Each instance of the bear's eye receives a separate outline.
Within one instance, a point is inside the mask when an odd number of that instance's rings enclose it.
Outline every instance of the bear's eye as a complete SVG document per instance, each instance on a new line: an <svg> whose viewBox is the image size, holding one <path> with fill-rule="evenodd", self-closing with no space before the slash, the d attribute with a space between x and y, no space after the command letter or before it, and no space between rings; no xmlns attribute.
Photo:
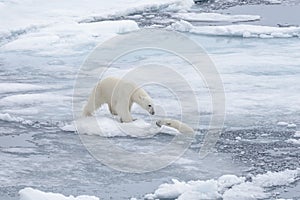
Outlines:
<svg viewBox="0 0 300 200"><path fill-rule="evenodd" d="M153 107L150 105L148 105L148 107Z"/></svg>

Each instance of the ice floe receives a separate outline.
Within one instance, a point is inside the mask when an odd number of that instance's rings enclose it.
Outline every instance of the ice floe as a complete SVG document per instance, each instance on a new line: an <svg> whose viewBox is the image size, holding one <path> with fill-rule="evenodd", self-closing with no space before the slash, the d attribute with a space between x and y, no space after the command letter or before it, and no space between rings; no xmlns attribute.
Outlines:
<svg viewBox="0 0 300 200"><path fill-rule="evenodd" d="M96 23L79 23L72 21L68 20L66 21L58 22L49 26L42 28L35 32L26 33L26 37L21 36L16 40L14 40L2 46L2 48L7 51L12 51L16 50L21 51L28 51L35 52L42 55L65 55L76 54L84 52L88 50L91 45L93 47L100 42L110 38L118 34L124 33L140 29L137 24L137 23L131 20L104 21Z"/></svg>
<svg viewBox="0 0 300 200"><path fill-rule="evenodd" d="M288 126L289 123L281 121L277 123L277 126Z"/></svg>
<svg viewBox="0 0 300 200"><path fill-rule="evenodd" d="M255 21L260 20L260 16L258 15L229 15L217 13L189 13L185 12L187 13L177 13L173 15L173 17L184 20L192 22L240 22Z"/></svg>
<svg viewBox="0 0 300 200"><path fill-rule="evenodd" d="M287 128L296 128L297 126L297 125L293 123L289 123L287 126Z"/></svg>
<svg viewBox="0 0 300 200"><path fill-rule="evenodd" d="M162 9L177 10L188 9L194 4L193 0L151 0L140 1L130 0L124 1L120 0L110 1L104 1L90 0L83 2L79 0L74 0L71 5L65 1L54 0L50 2L45 0L26 0L22 1L6 2L1 3L0 10L1 8L0 18L6 19L0 25L0 32L11 28L22 29L26 25L31 25L33 26L43 24L49 25L54 22L73 20L79 21L83 18L86 18L92 15L106 17L111 15L120 16L135 13L141 13L153 10L154 11ZM19 13L17 15L13 13Z"/></svg>
<svg viewBox="0 0 300 200"><path fill-rule="evenodd" d="M92 15L78 22L83 22L85 23L101 21L108 19L116 19L121 18L125 16L128 16L132 18L131 16L136 16L138 17L142 15L139 15L146 12L171 11L186 11L194 5L194 2L191 0L156 0L152 1L148 1L134 2L137 4L129 6L126 6L123 8L114 9L109 12L103 12L100 14L98 13L94 15Z"/></svg>
<svg viewBox="0 0 300 200"><path fill-rule="evenodd" d="M71 55L88 52L98 44L118 34L125 33L139 29L137 23L132 20L124 20L123 16L130 15L139 15L145 12L155 12L160 10L177 11L185 11L193 5L193 0L166 0L142 1L138 2L133 0L123 1L119 0L111 2L99 2L95 0L89 0L84 3L78 0L74 0L71 5L65 2L55 0L50 2L44 0L40 1L34 0L24 0L23 2L5 3L0 9L0 18L6 19L0 25L0 43L3 51L28 51L35 54L44 55ZM10 13L20 13L17 15ZM96 23L86 23L88 22L98 22Z"/></svg>
<svg viewBox="0 0 300 200"><path fill-rule="evenodd" d="M184 20L181 20L170 25L167 29L175 30L183 32L187 32L195 34L207 35L214 36L229 36L249 38L283 38L300 37L300 27L275 27L258 25L240 24L231 25L217 26L195 26Z"/></svg>
<svg viewBox="0 0 300 200"><path fill-rule="evenodd" d="M21 117L19 117L11 116L10 114L6 113L0 113L0 120L10 122L15 122L27 125L31 125L35 123L34 122L30 120L26 120Z"/></svg>
<svg viewBox="0 0 300 200"><path fill-rule="evenodd" d="M44 192L36 189L30 188L25 188L19 191L20 199L21 200L99 200L99 198L94 196L82 195L75 197L71 195L72 196L64 196L63 194L48 192Z"/></svg>
<svg viewBox="0 0 300 200"><path fill-rule="evenodd" d="M281 186L288 185L294 182L299 178L300 174L300 168L293 170L286 170L278 172L268 172L264 174L260 174L253 176L249 178L243 177L238 177L234 175L224 175L217 179L204 180L190 181L186 182L173 179L171 183L166 183L159 186L157 190L152 194L148 194L144 197L149 200L158 199L168 199L189 200L212 199L216 199L221 198L225 200L256 199L267 198L271 196L269 189L275 186Z"/></svg>

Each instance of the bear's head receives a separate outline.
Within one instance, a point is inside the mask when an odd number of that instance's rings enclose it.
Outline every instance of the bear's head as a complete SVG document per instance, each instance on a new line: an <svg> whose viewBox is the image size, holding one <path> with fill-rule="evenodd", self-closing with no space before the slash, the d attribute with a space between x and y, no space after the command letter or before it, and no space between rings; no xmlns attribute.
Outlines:
<svg viewBox="0 0 300 200"><path fill-rule="evenodd" d="M152 100L150 97L144 96L139 96L141 104L140 105L152 115L154 115L155 114L153 101Z"/></svg>

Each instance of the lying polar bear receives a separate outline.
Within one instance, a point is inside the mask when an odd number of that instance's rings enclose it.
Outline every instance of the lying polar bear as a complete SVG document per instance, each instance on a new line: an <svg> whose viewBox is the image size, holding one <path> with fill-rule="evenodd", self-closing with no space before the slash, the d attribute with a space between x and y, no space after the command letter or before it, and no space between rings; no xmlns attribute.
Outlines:
<svg viewBox="0 0 300 200"><path fill-rule="evenodd" d="M145 90L139 87L134 83L129 81L117 78L112 77L108 77L100 81L95 87L89 97L88 101L83 110L83 116L91 116L93 112L99 108L104 104L108 104L109 109L112 115L119 115L121 122L129 122L133 121L131 114L131 108L133 103L136 103L151 114L154 115L154 105L152 100Z"/></svg>
<svg viewBox="0 0 300 200"><path fill-rule="evenodd" d="M183 133L194 133L194 130L186 124L178 120L172 119L162 119L157 121L156 120L156 125L160 127L164 125L164 126L168 126L176 129L180 132Z"/></svg>

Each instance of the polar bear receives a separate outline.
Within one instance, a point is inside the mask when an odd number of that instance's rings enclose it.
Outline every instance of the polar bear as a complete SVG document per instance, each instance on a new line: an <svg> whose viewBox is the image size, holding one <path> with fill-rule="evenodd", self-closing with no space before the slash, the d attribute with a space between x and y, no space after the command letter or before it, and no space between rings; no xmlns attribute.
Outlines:
<svg viewBox="0 0 300 200"><path fill-rule="evenodd" d="M183 133L194 133L194 130L186 124L178 120L172 119L162 119L157 121L156 120L156 125L160 127L164 125L164 126L168 126L176 129L180 132Z"/></svg>
<svg viewBox="0 0 300 200"><path fill-rule="evenodd" d="M111 114L116 115L120 117L121 122L129 122L133 121L131 114L131 108L133 103L136 103L151 114L153 115L155 114L154 109L154 105L152 100L145 90L139 87L134 83L129 81L113 77L109 77L100 81L94 88L92 92L89 97L88 101L84 108L83 113L84 116L91 116L93 112L104 104L108 104L109 109Z"/></svg>

